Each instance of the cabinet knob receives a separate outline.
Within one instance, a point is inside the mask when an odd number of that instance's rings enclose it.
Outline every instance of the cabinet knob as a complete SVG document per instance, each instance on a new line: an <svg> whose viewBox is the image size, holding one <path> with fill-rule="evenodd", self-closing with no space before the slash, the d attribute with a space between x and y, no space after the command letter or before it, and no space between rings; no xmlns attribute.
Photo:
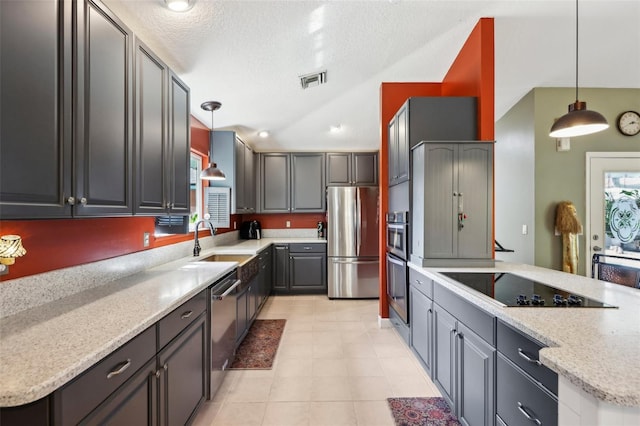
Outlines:
<svg viewBox="0 0 640 426"><path fill-rule="evenodd" d="M75 205L75 198L71 196L66 199L67 204L71 205Z"/></svg>
<svg viewBox="0 0 640 426"><path fill-rule="evenodd" d="M80 204L85 205L87 204L87 199L84 197L83 196L80 200Z"/></svg>

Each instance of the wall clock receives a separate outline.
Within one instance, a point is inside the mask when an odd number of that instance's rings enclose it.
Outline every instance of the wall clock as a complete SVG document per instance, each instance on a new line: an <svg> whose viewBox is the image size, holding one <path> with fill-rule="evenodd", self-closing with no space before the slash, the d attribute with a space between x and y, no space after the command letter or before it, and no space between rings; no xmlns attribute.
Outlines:
<svg viewBox="0 0 640 426"><path fill-rule="evenodd" d="M626 111L619 115L617 122L617 126L619 130L623 135L632 136L638 135L640 132L640 113L633 111Z"/></svg>

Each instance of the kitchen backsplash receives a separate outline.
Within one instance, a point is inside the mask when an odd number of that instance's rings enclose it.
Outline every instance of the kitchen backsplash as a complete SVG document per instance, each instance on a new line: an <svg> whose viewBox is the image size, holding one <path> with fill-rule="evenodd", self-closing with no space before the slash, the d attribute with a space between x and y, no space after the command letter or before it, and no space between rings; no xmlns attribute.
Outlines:
<svg viewBox="0 0 640 426"><path fill-rule="evenodd" d="M118 279L191 255L193 248L193 239L179 243L99 261L61 269L6 281L2 282L0 286L0 318L11 315L24 310L39 306ZM232 243L238 239L238 231L234 231L212 237L205 237L200 239L200 247L204 250L220 245Z"/></svg>

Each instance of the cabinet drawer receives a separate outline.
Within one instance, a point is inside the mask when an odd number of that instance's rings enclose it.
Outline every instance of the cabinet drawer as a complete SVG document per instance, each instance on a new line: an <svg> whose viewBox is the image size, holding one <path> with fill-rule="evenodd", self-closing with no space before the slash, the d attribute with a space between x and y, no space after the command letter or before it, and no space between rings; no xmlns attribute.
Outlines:
<svg viewBox="0 0 640 426"><path fill-rule="evenodd" d="M497 391L497 415L508 425L521 425L528 424L557 425L558 419L558 405L556 397L536 383L525 373L499 353L497 360L497 381L496 385ZM540 420L538 424L535 419Z"/></svg>
<svg viewBox="0 0 640 426"><path fill-rule="evenodd" d="M486 312L452 292L436 281L434 281L433 300L459 320L491 345L495 347L495 317Z"/></svg>
<svg viewBox="0 0 640 426"><path fill-rule="evenodd" d="M293 243L289 244L289 253L326 253L326 244L322 243Z"/></svg>
<svg viewBox="0 0 640 426"><path fill-rule="evenodd" d="M409 267L409 281L411 286L412 286L431 299L433 299L433 280L423 275Z"/></svg>
<svg viewBox="0 0 640 426"><path fill-rule="evenodd" d="M158 334L159 350L167 344L193 321L198 318L200 314L206 310L207 299L206 294L206 290L203 291L189 300L160 320L158 324Z"/></svg>
<svg viewBox="0 0 640 426"><path fill-rule="evenodd" d="M556 373L539 363L539 350L545 346L502 322L498 320L497 327L497 348L503 355L532 376L533 379L541 383L549 390L553 393L557 395L558 389L558 378Z"/></svg>
<svg viewBox="0 0 640 426"><path fill-rule="evenodd" d="M60 415L59 424L65 425L76 424L85 416L128 379L156 354L156 328L152 326L92 367L65 387L54 393L55 407L54 411Z"/></svg>

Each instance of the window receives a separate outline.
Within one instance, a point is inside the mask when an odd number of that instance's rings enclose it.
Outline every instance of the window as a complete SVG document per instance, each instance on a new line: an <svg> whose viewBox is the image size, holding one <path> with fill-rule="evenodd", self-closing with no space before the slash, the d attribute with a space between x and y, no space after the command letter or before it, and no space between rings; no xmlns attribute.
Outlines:
<svg viewBox="0 0 640 426"><path fill-rule="evenodd" d="M203 157L194 152L191 152L190 163L190 202L191 208L189 218L189 231L193 231L195 228L195 223L203 217L203 204L202 199L203 189L202 180L200 176L202 169Z"/></svg>

